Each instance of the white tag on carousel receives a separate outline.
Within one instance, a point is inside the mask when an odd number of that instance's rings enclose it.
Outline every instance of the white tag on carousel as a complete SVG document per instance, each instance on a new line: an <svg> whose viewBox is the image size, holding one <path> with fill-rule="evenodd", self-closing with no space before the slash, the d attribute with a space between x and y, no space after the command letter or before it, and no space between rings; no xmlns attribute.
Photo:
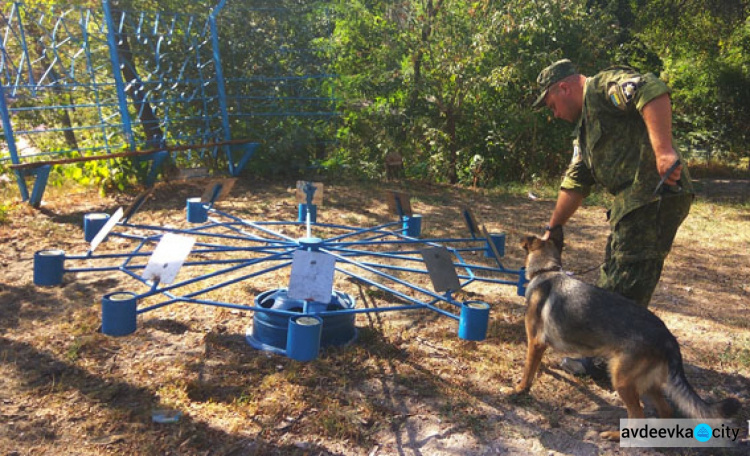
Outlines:
<svg viewBox="0 0 750 456"><path fill-rule="evenodd" d="M91 252L95 251L100 244L106 237L117 223L122 219L124 212L121 206L109 219L99 231L92 240L90 244L90 250Z"/></svg>
<svg viewBox="0 0 750 456"><path fill-rule="evenodd" d="M293 259L288 292L288 296L293 299L308 300L326 304L332 300L335 258L328 254L320 252L304 250L296 250L293 254Z"/></svg>
<svg viewBox="0 0 750 456"><path fill-rule="evenodd" d="M154 250L141 277L146 280L157 280L161 283L166 284L172 283L190 252L195 242L194 238L179 235L171 233L165 233L162 238Z"/></svg>

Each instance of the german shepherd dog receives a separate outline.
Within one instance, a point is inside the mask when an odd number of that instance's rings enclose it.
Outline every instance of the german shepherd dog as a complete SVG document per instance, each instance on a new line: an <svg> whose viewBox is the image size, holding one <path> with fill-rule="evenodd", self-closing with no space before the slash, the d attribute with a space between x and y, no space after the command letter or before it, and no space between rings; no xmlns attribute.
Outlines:
<svg viewBox="0 0 750 456"><path fill-rule="evenodd" d="M652 400L659 416L666 419L672 416L672 408L665 399L664 392L686 416L697 419L728 418L738 411L740 403L732 397L714 404L708 404L694 390L685 378L679 344L661 320L649 310L618 294L579 281L562 272L563 232L561 226L551 230L549 241L533 236L526 237L521 244L527 253L525 274L529 282L525 295L527 306L525 325L528 342L527 356L522 379L515 389L516 394L528 393L541 362L543 354L549 346L557 350L587 357L600 357L607 360L612 385L625 404L629 418L645 418L639 396L644 395ZM600 433L603 438L620 440L619 430Z"/></svg>

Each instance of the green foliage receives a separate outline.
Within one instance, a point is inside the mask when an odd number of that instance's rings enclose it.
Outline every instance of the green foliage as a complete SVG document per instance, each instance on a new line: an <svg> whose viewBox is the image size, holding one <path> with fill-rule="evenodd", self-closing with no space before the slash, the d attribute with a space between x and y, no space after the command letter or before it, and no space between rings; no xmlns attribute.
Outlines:
<svg viewBox="0 0 750 456"><path fill-rule="evenodd" d="M48 183L54 186L61 186L66 181L73 181L83 185L101 188L102 192L123 191L136 187L140 183L144 182L148 171L149 162L134 158L126 157L106 160L98 160L79 162L53 167Z"/></svg>
<svg viewBox="0 0 750 456"><path fill-rule="evenodd" d="M526 181L543 175L557 175L567 160L561 152L567 148L569 128L547 128L544 124L551 121L547 113L532 112L530 104L536 94L535 79L541 67L564 56L582 63L584 68L593 67L607 60L607 51L613 39L604 13L587 11L582 2L515 1L493 2L454 1L437 2L339 2L334 49L336 72L340 75L341 97L345 100L343 124L338 134L340 147L336 154L362 173L373 176L383 173L382 161L386 154L394 150L405 157L407 176L439 181L471 183L476 179L486 185L518 179ZM475 167L477 155L483 159L481 168Z"/></svg>
<svg viewBox="0 0 750 456"><path fill-rule="evenodd" d="M739 162L741 158L750 156L747 142L750 131L750 67L750 21L748 14L750 3L746 0L731 0L724 2L714 2L703 0L662 0L643 3L639 21L633 24L633 33L663 59L664 69L662 76L672 85L676 124L675 134L693 155L708 160L718 159L724 161Z"/></svg>
<svg viewBox="0 0 750 456"><path fill-rule="evenodd" d="M537 91L534 81L541 67L561 57L571 58L587 75L618 62L661 75L674 87L675 133L687 152L736 159L747 153L749 80L748 63L747 1L734 0L726 11L700 0L647 2L626 0L473 2L448 0L439 2L394 1L338 2L336 34L333 51L345 116L338 135L337 163L348 163L359 172L374 177L383 174L383 157L393 150L404 156L408 176L432 180L490 185L517 180L524 182L560 175L569 157L569 125L555 120L545 111L533 112L529 106ZM482 157L480 168L475 157Z"/></svg>
<svg viewBox="0 0 750 456"><path fill-rule="evenodd" d="M9 214L11 209L9 204L7 203L4 202L0 203L0 224L4 224L9 223L10 219Z"/></svg>
<svg viewBox="0 0 750 456"><path fill-rule="evenodd" d="M385 156L396 152L404 158L406 177L441 182L491 186L515 181L530 182L555 179L563 170L570 156L570 125L552 118L547 110L534 111L529 107L538 90L535 80L540 68L564 56L576 62L584 74L591 74L614 63L623 63L658 74L673 87L675 135L688 156L739 163L748 161L750 126L750 1L711 2L706 0L325 0L302 2L291 0L255 0L247 2L228 2L222 13L222 65L227 78L249 78L263 74L301 75L313 73L338 75L335 83L313 81L296 89L278 83L272 88L280 99L294 100L301 93L337 100L340 117L336 122L314 117L284 118L249 116L232 124L233 137L254 137L262 132L263 145L247 172L267 176L304 176L324 169L332 175L383 177ZM69 179L110 189L124 189L145 175L145 164L127 159L71 164L55 168L53 182ZM60 126L67 115L72 125L88 125L95 112L81 109L66 112L32 110L15 120L22 129ZM216 2L119 0L120 8L204 13ZM34 144L43 151L92 150L102 147L86 129L79 129L74 137ZM258 105L271 88L250 83L237 88L229 83L228 89ZM42 101L51 107L71 104L61 92ZM310 48L316 50L305 58L279 49ZM296 13L274 16L281 6ZM16 107L39 100L16 100ZM97 8L98 2L75 2Z"/></svg>

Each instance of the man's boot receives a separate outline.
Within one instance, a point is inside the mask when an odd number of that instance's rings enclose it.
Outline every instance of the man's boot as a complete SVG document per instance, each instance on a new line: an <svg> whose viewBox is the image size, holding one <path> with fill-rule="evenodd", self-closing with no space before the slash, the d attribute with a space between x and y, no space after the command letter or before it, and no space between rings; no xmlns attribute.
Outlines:
<svg viewBox="0 0 750 456"><path fill-rule="evenodd" d="M608 378L608 373L603 359L587 357L581 358L574 358L564 357L561 363L561 368L565 371L573 375L585 377L590 377L595 380L603 380Z"/></svg>

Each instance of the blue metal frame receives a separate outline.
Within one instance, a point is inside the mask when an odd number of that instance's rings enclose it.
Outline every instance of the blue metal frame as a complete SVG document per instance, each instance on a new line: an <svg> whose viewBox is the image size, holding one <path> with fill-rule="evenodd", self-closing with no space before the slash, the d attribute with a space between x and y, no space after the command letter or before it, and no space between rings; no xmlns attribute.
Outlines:
<svg viewBox="0 0 750 456"><path fill-rule="evenodd" d="M295 43L286 41L285 24L295 18L295 12L278 9L252 9L239 2L218 1L217 6L202 14L116 10L108 0L102 0L100 8L9 2L0 8L0 114L9 152L0 157L0 163L19 164L63 158L94 156L101 157L117 152L166 148L145 157L150 163L147 184L155 182L160 164L174 154L166 147L223 143L207 150L196 147L197 155L190 152L174 155L179 162L194 166L208 156L227 160L227 174L237 177L261 143L275 140L272 133L295 118L299 129L313 129L336 116L335 101L325 92L326 81L333 79L314 49L294 49ZM233 21L222 20L225 14L236 18L238 8L249 22L256 22L258 38L274 38L263 55L246 55L250 50L231 44ZM35 205L40 203L49 170L15 170L21 197ZM144 132L145 107L153 109L162 138L147 138ZM263 64L261 69L225 76L224 61L243 69L244 58ZM22 137L38 145L40 151L20 154L17 139ZM36 177L35 190L30 196L24 178ZM256 144L225 144L234 139L250 139ZM134 58L122 58L125 41ZM58 120L61 115L70 116L71 127ZM299 74L300 68L308 68L308 74ZM131 97L133 89L139 91L139 97ZM75 136L75 146L69 142Z"/></svg>
<svg viewBox="0 0 750 456"><path fill-rule="evenodd" d="M454 295L458 290L437 293L417 283L429 274L420 255L420 248L443 245L455 258L454 265L458 270L462 289L476 282L516 286L519 296L525 292L524 269L507 269L495 255L485 264L465 260L467 253L484 259L488 241L478 237L422 239L403 234L401 220L366 228L361 228L338 224L277 221L252 221L209 207L209 219L198 226L178 228L120 222L109 235L130 241L132 245L130 252L98 254L90 251L79 255L65 255L65 273L121 271L147 289L135 295L138 302L149 298L149 304L136 310L139 314L177 303L190 303L280 315L294 316L300 313L277 310L201 297L210 292L270 273L291 268L293 252L310 248L310 238L295 238L285 235L283 231L306 225L308 229L330 234L325 238L314 238L314 249L334 256L336 260L336 273L380 290L405 302L385 307L313 312L318 317L345 313L374 313L426 309L459 321L459 311L466 302L457 300ZM167 286L143 279L138 273L144 269L153 248L165 233L174 233L198 238L190 257L203 257L185 262L180 275L188 277ZM107 263L102 266L69 267L70 262ZM198 291L180 291L186 287L194 289L196 284L204 285ZM198 274L189 273L197 267ZM217 281L222 276L230 278ZM210 265L211 271L203 270Z"/></svg>

